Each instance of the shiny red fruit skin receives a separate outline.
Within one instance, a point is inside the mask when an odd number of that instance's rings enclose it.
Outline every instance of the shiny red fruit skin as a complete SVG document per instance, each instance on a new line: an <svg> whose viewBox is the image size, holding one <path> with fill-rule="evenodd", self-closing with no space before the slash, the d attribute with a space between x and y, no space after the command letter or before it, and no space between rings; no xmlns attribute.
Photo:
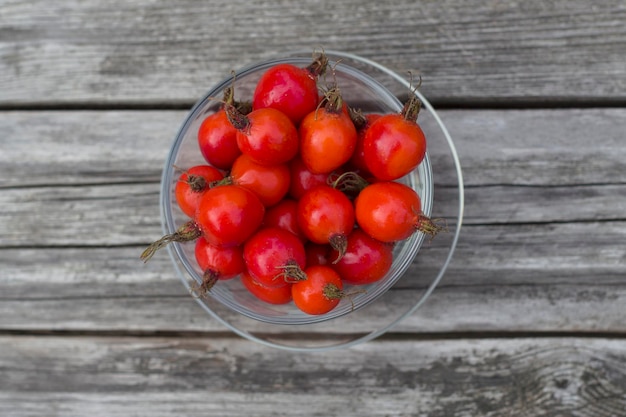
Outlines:
<svg viewBox="0 0 626 417"><path fill-rule="evenodd" d="M416 122L407 120L400 114L386 114L373 122L366 130L363 140L363 158L369 172L379 180L390 181L398 179L412 171L424 159L426 151L426 140L423 131Z"/></svg>
<svg viewBox="0 0 626 417"><path fill-rule="evenodd" d="M252 104L254 110L262 108L274 108L286 114L296 126L305 116L316 108L318 104L318 91L315 77L309 70L290 64L278 64L266 71L259 80L253 94Z"/></svg>
<svg viewBox="0 0 626 417"><path fill-rule="evenodd" d="M237 131L237 143L241 152L251 157L255 162L265 165L274 165L288 163L299 151L299 138L297 130L294 124L284 113L272 108L262 108L251 112L247 116L247 125Z"/></svg>
<svg viewBox="0 0 626 417"><path fill-rule="evenodd" d="M222 109L213 114L208 116L201 124L198 131L198 144L201 152L205 160L214 167L224 170L229 170L235 160L241 153L237 144L237 130L230 122L225 111Z"/></svg>
<svg viewBox="0 0 626 417"><path fill-rule="evenodd" d="M417 229L421 212L421 201L418 195L412 188L398 182L384 181L372 184L364 188L359 194L355 202L355 211L357 224L370 236L380 241L390 243L406 239L414 233Z"/></svg>
<svg viewBox="0 0 626 417"><path fill-rule="evenodd" d="M306 263L307 267L318 265L329 265L333 259L337 258L336 254L331 258L333 255L333 250L331 246L327 244L319 244L311 242L307 242L305 245L306 257Z"/></svg>
<svg viewBox="0 0 626 417"><path fill-rule="evenodd" d="M231 247L243 244L260 226L264 218L265 208L257 196L246 188L236 185L222 185L207 190L201 197L195 217L195 221L205 238L210 244L221 247Z"/></svg>
<svg viewBox="0 0 626 417"><path fill-rule="evenodd" d="M291 284L287 284L277 287L270 287L257 282L249 273L245 272L241 276L241 281L248 291L260 300L270 304L277 305L286 304L292 301Z"/></svg>
<svg viewBox="0 0 626 417"><path fill-rule="evenodd" d="M336 235L343 235L347 236L353 229L355 222L355 215L353 206L350 200L340 191L329 186L323 185L312 188L302 196L298 202L298 207L297 220L301 231L310 241L321 244L329 243L332 237Z"/></svg>
<svg viewBox="0 0 626 417"><path fill-rule="evenodd" d="M348 244L346 252L342 258L332 266L339 274L345 282L355 285L361 285L370 284L378 281L384 277L391 267L393 260L393 246L389 244L378 241L370 236L362 230L357 228L348 237ZM336 253L331 256L332 260L336 258Z"/></svg>
<svg viewBox="0 0 626 417"><path fill-rule="evenodd" d="M197 165L188 169L181 174L175 186L175 197L179 207L187 216L192 217L195 215L201 195L208 189L211 182L223 179L223 173L216 168L208 165ZM203 178L206 186L201 190L195 190L190 184L194 176Z"/></svg>
<svg viewBox="0 0 626 417"><path fill-rule="evenodd" d="M297 236L285 230L275 227L266 227L259 230L246 241L243 247L243 255L247 270L254 279L265 286L273 287L285 285L288 280L282 273L287 271L283 268L290 263L294 263L300 270L304 270L306 263L306 256L303 244Z"/></svg>
<svg viewBox="0 0 626 417"><path fill-rule="evenodd" d="M289 198L285 198L275 205L267 209L266 212L263 224L266 227L277 227L289 231L298 237L303 243L307 242L307 238L300 230L297 221L297 208L298 204L297 201Z"/></svg>
<svg viewBox="0 0 626 417"><path fill-rule="evenodd" d="M315 174L310 171L299 156L297 156L291 160L289 164L291 179L289 194L291 197L297 200L308 190L319 185L327 185L328 174Z"/></svg>
<svg viewBox="0 0 626 417"><path fill-rule="evenodd" d="M248 155L242 154L234 161L230 173L231 180L236 184L246 188L255 193L266 207L273 206L282 200L289 190L291 178L289 168L287 164L270 165L263 165L255 162Z"/></svg>
<svg viewBox="0 0 626 417"><path fill-rule="evenodd" d="M357 140L357 131L347 112L339 111L330 111L323 107L308 114L302 121L299 127L300 143L300 156L308 170L316 174L327 174L340 167L350 159L354 151Z"/></svg>
<svg viewBox="0 0 626 417"><path fill-rule="evenodd" d="M245 271L245 266L242 248L239 246L224 248L211 245L207 242L205 238L199 237L195 244L195 258L202 271L210 270L221 280L231 279Z"/></svg>
<svg viewBox="0 0 626 417"><path fill-rule="evenodd" d="M293 284L291 289L294 303L301 311L311 315L319 315L327 313L333 310L339 303L341 297L335 298L328 298L325 294L325 289L327 285L331 285L340 291L344 288L339 274L328 266L318 265L309 267L305 271L307 279Z"/></svg>
<svg viewBox="0 0 626 417"><path fill-rule="evenodd" d="M350 167L357 171L363 178L370 174L365 161L364 152L364 141L365 133L374 121L381 117L381 114L373 113L365 114L366 123L357 130L357 140L355 149L348 163Z"/></svg>

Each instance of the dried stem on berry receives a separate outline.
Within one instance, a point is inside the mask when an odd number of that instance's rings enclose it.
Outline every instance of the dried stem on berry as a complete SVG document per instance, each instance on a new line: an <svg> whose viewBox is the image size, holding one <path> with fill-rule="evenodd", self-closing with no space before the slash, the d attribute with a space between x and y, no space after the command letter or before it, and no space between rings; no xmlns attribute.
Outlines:
<svg viewBox="0 0 626 417"><path fill-rule="evenodd" d="M420 75L417 85L414 85L413 80L413 74L409 72L411 79L411 84L412 86L409 93L409 97L407 101L404 105L401 113L405 120L415 122L422 107L422 103L415 93L422 83L422 79Z"/></svg>
<svg viewBox="0 0 626 417"><path fill-rule="evenodd" d="M352 107L348 107L349 114L352 121L357 131L362 129L366 126L368 122L367 118L361 109L354 108Z"/></svg>
<svg viewBox="0 0 626 417"><path fill-rule="evenodd" d="M235 129L242 131L246 131L250 124L249 118L243 113L238 110L234 105L227 103L224 104L224 109L226 113L228 119Z"/></svg>
<svg viewBox="0 0 626 417"><path fill-rule="evenodd" d="M208 269L204 272L201 285L195 282L190 286L190 291L193 296L197 298L206 298L206 296L216 283L219 278L219 273L210 269Z"/></svg>
<svg viewBox="0 0 626 417"><path fill-rule="evenodd" d="M404 119L408 121L412 121L415 122L421 109L422 104L418 97L413 94L412 93L410 97L404 105L401 113Z"/></svg>
<svg viewBox="0 0 626 417"><path fill-rule="evenodd" d="M229 87L225 87L223 93L223 102L229 104L233 105L235 104L234 95L234 86ZM234 85L234 78L233 80L233 85Z"/></svg>
<svg viewBox="0 0 626 417"><path fill-rule="evenodd" d="M348 243L346 235L338 233L332 235L329 240L329 243L332 248L338 252L336 259L332 263L334 264L338 263L344 256L347 250Z"/></svg>
<svg viewBox="0 0 626 417"><path fill-rule="evenodd" d="M324 287L322 291L325 298L332 300L347 298L351 303L352 309L354 309L354 305L353 296L360 294L367 292L363 289L359 289L348 293L343 290L339 289L336 285L332 283L327 283Z"/></svg>
<svg viewBox="0 0 626 417"><path fill-rule="evenodd" d="M325 298L332 300L340 299L344 298L345 295L343 290L342 290L336 285L332 283L329 283L324 286L322 291Z"/></svg>
<svg viewBox="0 0 626 417"><path fill-rule="evenodd" d="M445 219L440 218L432 219L420 212L417 216L417 220L415 224L415 229L427 235L432 239L440 232L445 232L448 230L447 225Z"/></svg>
<svg viewBox="0 0 626 417"><path fill-rule="evenodd" d="M191 190L195 192L201 192L213 187L217 181L207 182L205 178L199 175L189 174L189 170L173 165L174 169L179 171L183 174L187 174L187 178L178 180L186 183L189 185Z"/></svg>
<svg viewBox="0 0 626 417"><path fill-rule="evenodd" d="M198 225L193 221L189 221L183 225L174 233L166 235L154 242L143 251L140 257L140 259L146 262L160 249L172 242L186 242L194 240L201 236L201 231Z"/></svg>
<svg viewBox="0 0 626 417"><path fill-rule="evenodd" d="M234 185L235 181L233 177L229 175L226 176L220 180L215 181L211 183L211 187L214 187L228 185Z"/></svg>
<svg viewBox="0 0 626 417"><path fill-rule="evenodd" d="M308 279L306 274L295 260L291 259L286 262L284 266L277 267L282 271L273 278L278 279L282 278L285 282L290 283L294 283Z"/></svg>
<svg viewBox="0 0 626 417"><path fill-rule="evenodd" d="M236 79L235 74L236 73L232 72L233 77L232 86L224 88L222 101L224 105L231 105L235 107L239 112L245 115L249 114L252 110L252 106L251 102L247 101L239 101L235 100L235 89L234 87Z"/></svg>
<svg viewBox="0 0 626 417"><path fill-rule="evenodd" d="M197 192L201 192L205 190L209 185L204 177L197 175L188 175L186 181L192 191Z"/></svg>
<svg viewBox="0 0 626 417"><path fill-rule="evenodd" d="M355 172L349 171L341 174L342 175L331 174L328 176L327 183L332 187L347 194L351 195L358 194L362 190L369 185L369 182Z"/></svg>
<svg viewBox="0 0 626 417"><path fill-rule="evenodd" d="M313 62L306 67L307 71L315 78L320 76L324 74L327 68L328 64L328 58L324 52L316 53L313 58Z"/></svg>
<svg viewBox="0 0 626 417"><path fill-rule="evenodd" d="M325 110L330 113L339 113L343 111L343 105L344 101L340 91L338 87L333 87L327 91L324 95L324 99L323 99Z"/></svg>

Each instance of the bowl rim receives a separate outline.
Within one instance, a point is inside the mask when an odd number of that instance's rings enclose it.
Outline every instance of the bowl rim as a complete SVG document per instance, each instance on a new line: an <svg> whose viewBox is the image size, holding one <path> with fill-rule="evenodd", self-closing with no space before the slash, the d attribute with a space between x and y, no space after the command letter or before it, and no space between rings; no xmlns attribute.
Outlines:
<svg viewBox="0 0 626 417"><path fill-rule="evenodd" d="M458 196L459 200L455 232L446 258L436 276L416 303L410 308L387 325L370 333L344 343L323 347L303 347L287 346L261 338L230 323L212 309L202 300L196 299L203 309L219 322L240 336L267 346L295 351L320 351L332 349L339 347L347 347L373 339L388 331L409 315L413 314L429 297L443 277L453 257L458 241L462 224L464 207L464 191L461 167L456 148L448 131L443 122L429 101L418 91L412 88L411 83L395 72L376 62L354 54L332 50L325 50L326 55L332 60L337 61L346 59L375 68L405 86L417 96L422 102L422 106L427 109L442 132L450 151L450 155L454 162L458 183ZM194 116L200 108L204 106L212 91L220 91L231 82L233 78L229 78L216 83L189 111L184 121L176 134L174 142L166 159L161 179L162 184L168 181L169 166L173 155L177 154L182 142L181 137L187 130ZM237 70L237 74L244 74L261 66L269 65L287 60L302 59L311 55L302 51L295 51L277 57L252 63ZM175 245L169 245L167 249L177 271L185 286L190 290L189 283L183 277L189 272L180 260L180 249ZM161 212L162 226L164 233L171 233L167 223L166 203L164 199L169 197L162 186L160 208ZM310 324L332 319L337 317L314 319L299 324ZM389 289L400 278L398 277L380 294L364 305L371 303ZM278 325L296 325L296 323L278 323L274 321L265 322ZM420 241L418 247L408 262L409 266L419 250ZM259 320L236 309L236 313L243 314L252 319ZM402 276L406 272L406 268L398 275ZM373 77L367 77L377 82ZM432 208L432 199L430 203Z"/></svg>

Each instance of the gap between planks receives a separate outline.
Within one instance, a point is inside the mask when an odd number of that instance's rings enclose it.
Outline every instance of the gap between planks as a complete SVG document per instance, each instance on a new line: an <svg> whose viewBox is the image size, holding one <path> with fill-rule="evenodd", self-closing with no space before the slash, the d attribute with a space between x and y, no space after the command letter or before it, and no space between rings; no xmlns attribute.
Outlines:
<svg viewBox="0 0 626 417"><path fill-rule="evenodd" d="M485 331L471 332L463 331L410 333L389 331L373 340L388 341L426 341L449 340L500 339L541 339L553 338L626 339L626 332L586 331ZM21 329L0 329L0 336L25 337L39 336L44 337L69 337L78 338L82 337L123 338L185 338L196 339L209 338L232 339L243 339L235 333L228 331L139 331L133 330L129 331L111 330L53 330ZM281 335L281 338L312 340L324 338L326 336L314 333L301 332ZM365 336L365 334L356 333L357 336ZM264 333L254 334L263 337Z"/></svg>
<svg viewBox="0 0 626 417"><path fill-rule="evenodd" d="M570 98L548 97L526 98L511 97L494 99L484 98L474 98L449 100L445 99L429 99L430 104L437 110L544 110L579 109L626 108L626 98ZM169 111L191 110L196 103L195 101L184 101L171 100L162 102L157 101L135 102L73 102L53 104L49 103L0 103L0 111L8 112L13 111L60 111ZM400 96L399 100L406 100Z"/></svg>

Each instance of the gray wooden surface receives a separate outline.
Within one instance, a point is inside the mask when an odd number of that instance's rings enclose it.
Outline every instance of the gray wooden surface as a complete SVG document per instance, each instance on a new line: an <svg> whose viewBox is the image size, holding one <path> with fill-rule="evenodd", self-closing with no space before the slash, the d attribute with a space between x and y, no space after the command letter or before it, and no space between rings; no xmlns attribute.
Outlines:
<svg viewBox="0 0 626 417"><path fill-rule="evenodd" d="M158 1L0 1L0 416L329 416L626 416L626 4L622 1L408 1L367 3L351 0L313 2L265 1L178 2ZM455 256L442 282L422 308L383 337L351 349L320 353L290 353L261 346L234 335L206 315L182 287L165 253L145 265L137 259L142 248L161 234L158 201L160 173L169 145L189 107L213 84L234 68L290 50L310 50L318 46L362 55L402 72L411 69L423 75L422 91L436 105L458 148L466 183L465 223ZM397 289L397 297L411 297L412 287ZM380 319L374 313L363 326Z"/></svg>

